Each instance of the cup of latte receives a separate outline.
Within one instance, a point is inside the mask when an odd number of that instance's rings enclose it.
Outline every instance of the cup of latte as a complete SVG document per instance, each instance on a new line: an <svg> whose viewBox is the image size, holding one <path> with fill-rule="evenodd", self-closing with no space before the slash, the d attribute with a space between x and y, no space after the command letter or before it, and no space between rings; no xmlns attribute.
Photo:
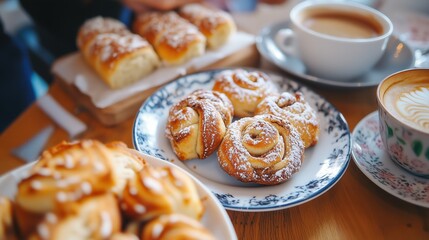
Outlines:
<svg viewBox="0 0 429 240"><path fill-rule="evenodd" d="M377 95L381 137L385 148L391 159L400 166L410 172L418 176L429 178L429 69L408 69L391 75L384 79L379 85L377 89Z"/></svg>
<svg viewBox="0 0 429 240"><path fill-rule="evenodd" d="M388 40L393 30L392 22L382 13L372 8L357 3L347 2L325 2L303 1L292 8L289 16L291 24L289 29L283 29L278 32L276 40L282 50L289 54L296 54L305 65L309 74L322 78L340 81L349 81L370 70L378 61L382 56L386 48ZM294 49L293 53L290 49Z"/></svg>

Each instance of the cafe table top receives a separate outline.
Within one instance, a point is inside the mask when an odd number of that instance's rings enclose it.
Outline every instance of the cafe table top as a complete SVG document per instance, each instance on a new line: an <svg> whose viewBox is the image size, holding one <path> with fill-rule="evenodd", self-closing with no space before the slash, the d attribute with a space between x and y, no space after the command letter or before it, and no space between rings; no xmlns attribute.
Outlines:
<svg viewBox="0 0 429 240"><path fill-rule="evenodd" d="M414 205L399 199L391 195L377 186L365 176L351 159L347 170L338 182L329 190L316 198L302 204L285 209L275 211L259 212L251 212L227 211L236 231L238 239L389 239L429 239L429 209ZM24 164L25 163L11 154L12 150L29 139L43 128L54 123L35 103L28 108L0 135L0 175ZM375 95L376 87L353 89L341 89L316 86L309 87L333 104L344 116L352 132L360 120L378 108ZM117 140L125 142L128 146L132 147L132 130L134 118L132 117L115 126L106 127L99 122L89 113L77 105L70 96L66 94L55 81L50 87L48 91L59 103L88 125L88 130L82 134L79 138L91 138L106 142ZM56 125L54 132L46 144L46 148L68 139L68 133Z"/></svg>

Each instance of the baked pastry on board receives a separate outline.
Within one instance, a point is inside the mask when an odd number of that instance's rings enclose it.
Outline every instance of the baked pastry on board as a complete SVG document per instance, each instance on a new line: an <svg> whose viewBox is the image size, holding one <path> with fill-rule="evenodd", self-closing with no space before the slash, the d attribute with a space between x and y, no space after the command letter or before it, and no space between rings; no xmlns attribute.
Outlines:
<svg viewBox="0 0 429 240"><path fill-rule="evenodd" d="M207 6L197 3L193 3L182 6L179 11L180 16L186 19L197 27L201 33L203 33L207 40L207 47L210 49L215 49L225 44L236 31L236 26L232 18L228 13L223 11L219 9L211 8Z"/></svg>
<svg viewBox="0 0 429 240"><path fill-rule="evenodd" d="M123 87L139 80L157 68L160 64L159 59L151 45L144 39L138 35L132 33L126 29L124 25L117 20L109 18L96 17L88 20L83 24L79 31L77 38L77 44L85 60L91 67L101 78L108 86L114 89Z"/></svg>
<svg viewBox="0 0 429 240"><path fill-rule="evenodd" d="M206 38L196 27L173 11L167 12L148 12L138 15L133 24L133 31L149 41L156 51L161 60L170 65L176 65L184 63L190 59L204 54L206 45Z"/></svg>

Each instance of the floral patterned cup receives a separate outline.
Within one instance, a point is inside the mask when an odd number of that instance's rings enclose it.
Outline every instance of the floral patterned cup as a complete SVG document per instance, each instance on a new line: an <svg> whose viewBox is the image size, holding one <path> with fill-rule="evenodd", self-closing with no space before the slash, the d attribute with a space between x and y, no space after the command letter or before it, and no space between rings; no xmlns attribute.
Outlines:
<svg viewBox="0 0 429 240"><path fill-rule="evenodd" d="M415 175L422 177L429 178L429 69L410 69L395 73L385 78L379 85L377 91L377 95L380 125L380 133L385 148L391 159L403 168Z"/></svg>

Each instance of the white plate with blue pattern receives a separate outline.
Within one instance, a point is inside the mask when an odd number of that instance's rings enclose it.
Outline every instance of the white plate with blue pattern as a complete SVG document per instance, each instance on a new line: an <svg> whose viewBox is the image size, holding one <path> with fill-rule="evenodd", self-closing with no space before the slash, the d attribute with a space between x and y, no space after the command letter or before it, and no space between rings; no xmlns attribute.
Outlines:
<svg viewBox="0 0 429 240"><path fill-rule="evenodd" d="M403 169L392 161L385 150L379 132L379 119L377 111L368 115L359 122L355 128L352 135L353 141L352 153L354 161L360 170L372 181L381 188L392 195L407 202L424 207L429 208L429 179L422 178L414 175Z"/></svg>
<svg viewBox="0 0 429 240"><path fill-rule="evenodd" d="M280 91L301 91L304 95L307 102L316 110L320 125L320 131L319 142L314 146L306 150L303 164L299 172L286 182L275 186L263 186L240 182L225 173L220 167L215 154L204 160L195 159L182 162L175 155L168 140L165 135L166 122L169 109L182 98L197 89L212 89L214 76L224 69L218 69L209 71L195 73L181 77L161 88L148 98L137 113L133 128L133 143L135 148L142 152L170 162L186 170L206 185L217 197L226 209L238 211L269 211L287 208L301 204L315 198L328 190L342 177L349 163L351 155L351 138L348 125L341 113L326 100L306 87L294 81L275 74L268 73Z"/></svg>

